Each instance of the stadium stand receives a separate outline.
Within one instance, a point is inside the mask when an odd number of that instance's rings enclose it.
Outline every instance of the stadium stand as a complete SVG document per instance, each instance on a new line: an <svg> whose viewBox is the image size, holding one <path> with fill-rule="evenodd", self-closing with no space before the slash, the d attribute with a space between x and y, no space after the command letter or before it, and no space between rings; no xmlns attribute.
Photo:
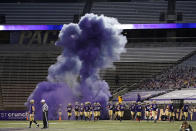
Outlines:
<svg viewBox="0 0 196 131"><path fill-rule="evenodd" d="M0 60L0 66L1 64L0 71L0 85L2 93L2 102L4 106L4 109L9 109L12 107L18 108L19 109L24 108L24 103L28 97L34 89L39 82L42 81L46 80L47 72L47 70L50 65L55 63L56 59L56 56L60 53L51 50L49 54L45 49L44 54L43 51L36 50L38 51L21 51L17 50L13 51L5 50L1 49L0 54L1 59Z"/></svg>
<svg viewBox="0 0 196 131"><path fill-rule="evenodd" d="M172 98L173 99L189 99L193 100L196 98L193 94L195 93L190 93L192 89L193 92L195 91L196 84L195 80L196 74L196 66L195 62L196 56L195 54L191 56L191 57L179 64L178 64L172 68L170 68L166 70L162 73L158 75L153 78L147 79L139 84L137 90L133 90L123 95L124 100L129 101L134 101L138 98L136 94L140 94L142 96L142 100L147 100L145 99L153 98L150 100L168 100ZM183 91L177 91L180 90L183 89ZM182 93L182 96L178 95ZM158 92L161 91L163 92Z"/></svg>
<svg viewBox="0 0 196 131"><path fill-rule="evenodd" d="M2 93L2 89L0 85L0 110L3 109L3 102Z"/></svg>
<svg viewBox="0 0 196 131"><path fill-rule="evenodd" d="M1 83L0 81L1 86L3 101L4 108L14 107L22 108L24 107L24 103L31 92L32 92L38 82L45 80L47 75L47 69L51 64L55 63L57 55L60 54L58 50L51 52L49 51L43 54L43 51L38 51L40 50L34 51L7 51L2 49L0 53L1 58L0 63L1 61L1 72L0 70ZM116 66L116 70L107 69L100 72L102 77L110 84L111 90L115 90L117 86L118 87L122 86L123 84L128 83L131 85L135 83L139 83L143 80L149 78L153 78L153 76L160 73L164 70L176 63L185 56L192 52L195 48L187 48L189 47L183 48L170 48L127 48L127 52L121 55L122 60L114 63ZM116 74L118 74L119 79L118 83L116 83Z"/></svg>
<svg viewBox="0 0 196 131"><path fill-rule="evenodd" d="M42 51L28 51L24 52L16 51L6 51L2 49L0 53L2 59L1 60L1 85L3 101L4 108L7 108L15 106L19 108L24 107L24 103L29 95L35 87L37 83L46 79L48 67L56 61L56 57L59 53L57 50L52 53L48 53L43 54ZM123 84L128 83L131 85L135 83L139 83L143 80L149 78L153 78L157 74L161 73L164 70L176 63L185 56L192 52L194 48L183 47L175 48L170 48L127 48L127 53L121 54L121 60L114 63L116 66L116 70L107 69L101 72L101 77L109 83L111 90L115 90L117 86L118 87L122 86ZM118 74L119 80L119 85L116 85L116 74Z"/></svg>
<svg viewBox="0 0 196 131"><path fill-rule="evenodd" d="M136 42L135 43L133 42L131 43L126 45L127 48L145 48L149 47L147 48L153 47L153 48L157 47L161 48L159 47L196 47L196 46L195 42L142 42L144 43Z"/></svg>
<svg viewBox="0 0 196 131"><path fill-rule="evenodd" d="M100 72L102 78L107 81L110 86L112 93L114 93L120 88L125 85L130 90L132 90L145 80L153 78L169 68L181 63L187 57L195 51L196 47L195 42L154 42L134 43L135 42L126 44L127 52L121 55L121 60L114 62L115 69L105 69ZM59 53L58 49L42 47L33 48L25 47L23 50L21 46L18 47L10 46L6 48L7 50L0 48L0 108L7 109L11 109L13 106L16 109L24 109L24 103L35 87L37 83L46 79L48 68L51 64L54 64ZM22 3L0 3L0 14L6 15L6 24L67 24L73 21L75 15L81 15L85 3ZM159 0L155 1L150 1L110 2L97 2L93 3L91 13L102 14L109 16L118 18L119 22L128 24L133 23L160 23L159 18L161 12L166 12L167 8L167 1L163 0ZM196 10L194 6L196 2L192 1L177 1L177 5L176 8L177 12L183 12L183 22L194 22L196 19Z"/></svg>
<svg viewBox="0 0 196 131"><path fill-rule="evenodd" d="M183 17L183 21L181 22L186 23L184 22L189 23L194 23L196 19L196 14L195 16L196 12L195 8L196 2L196 1L176 1L176 11L178 12L182 12Z"/></svg>
<svg viewBox="0 0 196 131"><path fill-rule="evenodd" d="M195 51L196 48L192 47L159 47L154 48L127 48L127 52L121 55L121 59L119 62L115 62L114 65L116 66L115 70L109 69L104 70L100 73L104 80L105 80L109 83L111 90L115 90L117 88L126 84L131 85L135 83L139 83L143 80L154 78L157 74L159 74L178 63L178 62L191 53ZM119 79L120 80L116 80L118 75Z"/></svg>
<svg viewBox="0 0 196 131"><path fill-rule="evenodd" d="M160 48L156 47L158 48L127 48L127 52L126 54L122 54L121 57L120 61L123 62L157 62L171 62L176 61L180 59L196 49L196 48L188 47L182 47L184 48L178 47L173 47L175 48L169 47L164 47Z"/></svg>
<svg viewBox="0 0 196 131"><path fill-rule="evenodd" d="M181 62L180 66L189 67L196 67L196 54L194 54L194 55L182 63Z"/></svg>
<svg viewBox="0 0 196 131"><path fill-rule="evenodd" d="M122 2L95 2L93 7L92 10L93 13L102 14L107 15L105 16L110 16L118 18L118 20L122 23L160 23L159 19L161 11L166 13L167 9L167 1L159 0L156 1L142 1ZM195 22L196 14L195 6L194 6L196 3L195 1L177 1L176 4L176 13L180 12L181 14L182 12L182 21L178 21L178 23L191 23Z"/></svg>
<svg viewBox="0 0 196 131"><path fill-rule="evenodd" d="M160 23L159 20L160 11L161 12L165 12L167 8L167 2L162 0L157 0L159 1L154 1L152 2L148 1L144 2L146 1L139 2L141 1L125 2L95 2L93 5L92 12L98 14L104 14L104 15L113 17L118 18L119 22L124 24L127 23Z"/></svg>
<svg viewBox="0 0 196 131"><path fill-rule="evenodd" d="M6 15L6 24L51 24L67 24L71 22L73 22L73 18L75 14L81 14L83 9L84 3L0 3L0 14L2 14Z"/></svg>
<svg viewBox="0 0 196 131"><path fill-rule="evenodd" d="M189 69L173 69L173 71L169 71L164 74L153 79L149 79L145 81L142 85L140 85L139 89L153 90L160 89L175 89L186 88L190 86L195 86L195 82L191 80L195 78L190 75L193 73L195 74L195 68L194 71L189 71Z"/></svg>
<svg viewBox="0 0 196 131"><path fill-rule="evenodd" d="M0 3L0 14L4 14L6 18L6 24L67 24L73 21L74 15L81 15L85 3L23 3L17 2L19 3ZM166 13L167 9L167 1L163 0L158 0L156 1L141 1L119 2L94 2L92 6L91 12L98 14L103 14L107 16L118 18L119 22L124 24L137 23L161 23L159 18L162 11ZM195 1L176 1L176 12L182 12L183 21L177 21L179 22L186 23L190 22L191 23L195 22L196 15L196 11L194 7L196 3Z"/></svg>

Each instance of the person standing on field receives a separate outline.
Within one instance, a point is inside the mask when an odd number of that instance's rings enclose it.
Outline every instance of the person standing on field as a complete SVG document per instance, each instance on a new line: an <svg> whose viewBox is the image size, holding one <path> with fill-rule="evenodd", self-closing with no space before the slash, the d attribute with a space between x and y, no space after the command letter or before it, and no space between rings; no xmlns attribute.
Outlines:
<svg viewBox="0 0 196 131"><path fill-rule="evenodd" d="M30 113L29 117L30 116L29 120L30 124L29 122L29 127L30 129L33 121L35 123L37 128L39 127L39 124L36 122L35 117L35 110L34 101L32 98L30 101L31 106L30 104L30 106L29 115Z"/></svg>
<svg viewBox="0 0 196 131"><path fill-rule="evenodd" d="M45 100L42 99L41 101L42 105L43 121L43 129L46 128L48 128L48 106L45 101Z"/></svg>

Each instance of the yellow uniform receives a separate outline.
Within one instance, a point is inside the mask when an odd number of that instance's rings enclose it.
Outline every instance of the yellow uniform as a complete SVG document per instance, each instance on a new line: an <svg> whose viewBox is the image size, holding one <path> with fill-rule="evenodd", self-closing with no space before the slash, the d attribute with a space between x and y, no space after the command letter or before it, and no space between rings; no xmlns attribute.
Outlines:
<svg viewBox="0 0 196 131"><path fill-rule="evenodd" d="M152 105L151 104L152 108L151 106L152 110L152 116L154 120L155 123L157 119L157 113L158 107L156 103L154 101Z"/></svg>
<svg viewBox="0 0 196 131"><path fill-rule="evenodd" d="M34 114L30 114L30 121L34 121Z"/></svg>
<svg viewBox="0 0 196 131"><path fill-rule="evenodd" d="M109 117L110 116L114 115L113 114L113 110L108 110Z"/></svg>

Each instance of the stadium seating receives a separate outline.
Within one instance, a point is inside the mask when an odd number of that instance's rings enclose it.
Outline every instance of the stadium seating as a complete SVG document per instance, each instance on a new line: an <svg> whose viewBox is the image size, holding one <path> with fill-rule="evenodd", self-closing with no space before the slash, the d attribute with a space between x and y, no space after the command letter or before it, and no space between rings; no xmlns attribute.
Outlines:
<svg viewBox="0 0 196 131"><path fill-rule="evenodd" d="M59 54L58 50L57 52L51 52L47 54L47 50L45 54L41 51L7 51L0 50L0 66L0 85L2 93L2 102L5 110L6 109L10 109L11 107L15 107L20 109L24 107L24 103L39 82L46 80L47 75L48 67L56 62L56 58Z"/></svg>
<svg viewBox="0 0 196 131"><path fill-rule="evenodd" d="M133 90L127 93L126 93L122 96L125 101L135 101L137 98L137 94L139 94L143 97L142 100L152 98L152 100L168 100L172 98L173 99L185 99L194 100L196 96L194 95L196 84L194 78L195 80L196 71L195 64L196 56L194 53L192 56L173 67L166 70L162 73L157 75L156 77L148 79L140 83L136 90ZM177 91L180 90L183 89L183 91ZM159 92L159 91L163 91L164 92Z"/></svg>
<svg viewBox="0 0 196 131"><path fill-rule="evenodd" d="M0 85L0 110L3 109L3 100L2 93L2 89Z"/></svg>
<svg viewBox="0 0 196 131"><path fill-rule="evenodd" d="M16 48L15 51L8 51L2 49L0 52L0 58L1 56L0 63L0 76L1 80L0 82L3 100L4 108L15 107L13 106L20 108L24 107L24 103L28 97L35 87L37 83L46 80L48 68L51 64L55 63L57 55L60 53L58 50L51 52L49 51L43 54L38 48L36 52L34 51L21 51ZM131 85L135 83L139 83L143 80L149 78L153 78L153 76L160 73L164 70L176 63L185 56L192 52L194 48L183 47L175 48L170 47L164 48L127 48L127 53L123 53L121 56L121 60L114 63L116 70L108 69L102 70L100 74L102 78L106 80L110 84L111 90L115 90L116 88L128 83ZM116 85L115 77L117 73L119 76L119 85Z"/></svg>
<svg viewBox="0 0 196 131"><path fill-rule="evenodd" d="M154 47L152 48L157 47L196 47L196 46L195 42L142 42L144 43L137 42L133 42L126 45L127 48L139 48L143 47L142 48L146 47L150 48L148 47Z"/></svg>
<svg viewBox="0 0 196 131"><path fill-rule="evenodd" d="M195 43L191 42L151 42L153 43L146 42L144 43L130 43L126 45L127 52L122 54L119 61L114 61L115 69L104 69L100 71L101 78L107 81L112 92L113 93L124 85L131 90L145 80L153 78L169 68L183 61L185 57L190 55L195 51L196 47ZM24 108L24 103L35 87L40 82L46 80L48 69L48 67L56 62L56 58L59 54L61 52L57 49L45 47L21 47L9 46L5 51L1 45L0 52L0 109L10 109L13 107L20 109ZM0 14L6 14L6 24L67 24L72 22L75 14L80 15L84 6L84 3L22 3L0 3ZM94 13L118 18L119 22L124 24L137 23L159 23L159 17L161 12L166 12L167 8L167 1L163 0L158 0L154 1L141 1L119 2L94 2L91 12ZM177 12L183 12L183 22L195 22L196 18L196 10L194 6L196 2L192 1L177 1ZM132 93L126 93L127 97ZM153 93L149 91L149 94L155 94ZM195 61L195 58L191 60Z"/></svg>
<svg viewBox="0 0 196 131"><path fill-rule="evenodd" d="M23 3L17 2L19 3L0 3L0 14L6 14L6 23L9 24L67 24L73 21L74 15L81 15L83 7L84 7L84 3ZM118 18L119 22L124 24L137 23L160 23L159 18L161 12L167 12L167 1L163 0L158 0L156 1L145 1L139 2L141 1L119 2L94 2L91 12L98 14L103 14L107 16ZM196 10L194 6L196 3L195 1L176 1L176 12L181 12L183 15L183 19L182 23L194 23L196 18Z"/></svg>
<svg viewBox="0 0 196 131"><path fill-rule="evenodd" d="M0 3L0 14L5 14L6 16L6 24L51 24L67 24L71 22L73 22L74 15L77 14L77 15L81 14L84 4L85 3L23 3L17 2L19 3Z"/></svg>
<svg viewBox="0 0 196 131"><path fill-rule="evenodd" d="M181 22L186 23L195 23L196 17L196 8L195 10L196 1L177 1L176 4L176 12L181 12L183 15L183 21Z"/></svg>
<svg viewBox="0 0 196 131"><path fill-rule="evenodd" d="M167 8L167 2L163 0L157 0L159 1L148 2L150 1L144 2L146 1L139 2L141 1L125 2L95 2L93 8L92 7L92 12L98 14L103 14L106 16L108 16L118 18L119 22L124 24L125 23L159 23L159 18L160 12L165 12Z"/></svg>
<svg viewBox="0 0 196 131"><path fill-rule="evenodd" d="M102 78L108 82L112 91L124 85L125 84L131 85L135 83L139 83L143 80L152 78L158 74L159 74L176 64L186 56L193 52L196 48L192 47L159 47L154 48L127 48L127 52L121 55L121 60L113 64L116 66L115 70L111 69L108 69L101 71L101 74ZM119 79L119 81L118 79L119 84L116 83L116 75L118 75Z"/></svg>
<svg viewBox="0 0 196 131"><path fill-rule="evenodd" d="M167 1L163 0L157 0L155 1L141 1L121 2L95 2L93 7L92 10L93 13L102 14L113 17L118 18L119 22L124 24L131 23L135 24L140 23L160 23L159 19L161 11L162 12L167 13ZM194 23L196 19L196 11L195 6L196 2L194 1L177 1L176 4L176 10L177 14L178 12L182 13L183 20L182 21L178 21L178 23Z"/></svg>
<svg viewBox="0 0 196 131"><path fill-rule="evenodd" d="M180 66L189 67L195 67L196 63L196 54L193 55L188 59L187 60L182 62L180 65Z"/></svg>

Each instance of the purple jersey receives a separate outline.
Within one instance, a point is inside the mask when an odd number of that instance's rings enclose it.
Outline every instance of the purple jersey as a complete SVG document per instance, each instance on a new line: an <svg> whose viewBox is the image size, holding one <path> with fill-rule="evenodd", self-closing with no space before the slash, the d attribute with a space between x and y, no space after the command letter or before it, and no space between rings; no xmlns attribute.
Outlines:
<svg viewBox="0 0 196 131"><path fill-rule="evenodd" d="M90 106L89 105L85 105L84 108L85 112L89 112L90 110Z"/></svg>
<svg viewBox="0 0 196 131"><path fill-rule="evenodd" d="M80 107L79 105L75 105L75 109L73 110L78 111L79 111Z"/></svg>
<svg viewBox="0 0 196 131"><path fill-rule="evenodd" d="M71 112L72 111L72 107L73 106L69 105L67 107L67 112Z"/></svg>
<svg viewBox="0 0 196 131"><path fill-rule="evenodd" d="M107 106L108 108L108 110L113 110L114 106L113 105L109 103Z"/></svg>
<svg viewBox="0 0 196 131"><path fill-rule="evenodd" d="M158 107L157 108L157 104L152 104L152 111L156 111Z"/></svg>
<svg viewBox="0 0 196 131"><path fill-rule="evenodd" d="M84 107L82 106L80 106L80 112L83 112L84 111Z"/></svg>
<svg viewBox="0 0 196 131"><path fill-rule="evenodd" d="M89 107L90 109L88 110L93 111L93 107L90 103Z"/></svg>
<svg viewBox="0 0 196 131"><path fill-rule="evenodd" d="M101 105L98 105L98 111L101 111Z"/></svg>
<svg viewBox="0 0 196 131"><path fill-rule="evenodd" d="M146 105L145 107L145 111L150 111L151 108L150 105Z"/></svg>
<svg viewBox="0 0 196 131"><path fill-rule="evenodd" d="M130 111L135 112L135 105L131 105L129 108Z"/></svg>
<svg viewBox="0 0 196 131"><path fill-rule="evenodd" d="M31 115L34 111L33 110L33 108L34 104L31 104L30 109L29 113L30 112Z"/></svg>
<svg viewBox="0 0 196 131"><path fill-rule="evenodd" d="M188 112L189 107L186 103L186 105L184 105L183 110L183 112Z"/></svg>
<svg viewBox="0 0 196 131"><path fill-rule="evenodd" d="M136 108L136 112L142 112L142 106L141 105L137 105Z"/></svg>
<svg viewBox="0 0 196 131"><path fill-rule="evenodd" d="M118 111L118 105L116 106L114 106L113 111Z"/></svg>
<svg viewBox="0 0 196 131"><path fill-rule="evenodd" d="M174 108L173 104L170 104L169 107L169 112L174 112Z"/></svg>
<svg viewBox="0 0 196 131"><path fill-rule="evenodd" d="M93 109L95 111L100 111L101 110L101 106L99 105L95 105Z"/></svg>
<svg viewBox="0 0 196 131"><path fill-rule="evenodd" d="M120 111L124 111L125 110L125 106L123 105L119 105L119 109Z"/></svg>

